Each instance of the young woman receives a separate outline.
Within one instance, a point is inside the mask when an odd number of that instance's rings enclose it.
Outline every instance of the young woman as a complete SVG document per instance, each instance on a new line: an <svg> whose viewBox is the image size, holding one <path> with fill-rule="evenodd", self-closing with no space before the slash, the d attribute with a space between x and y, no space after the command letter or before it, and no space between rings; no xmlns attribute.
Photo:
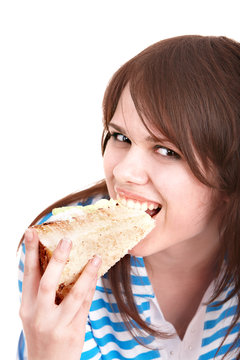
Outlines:
<svg viewBox="0 0 240 360"><path fill-rule="evenodd" d="M33 223L44 221L54 207L73 203L93 201L97 198L109 196L132 207L147 206L149 213L156 219L156 228L136 246L102 278L96 282L96 274L101 260L97 256L90 262L70 293L58 307L54 303L56 285L72 245L65 239L60 243L44 275L40 279L38 263L38 239L35 231L27 230L24 239L22 257L20 264L21 276L24 267L23 284L21 278L22 296L20 314L24 329L19 342L18 358L31 360L128 359L170 359L177 360L240 359L240 44L225 37L182 36L157 42L123 65L113 76L106 91L103 102L104 126L102 145L106 179L91 189L66 197L45 210Z"/></svg>

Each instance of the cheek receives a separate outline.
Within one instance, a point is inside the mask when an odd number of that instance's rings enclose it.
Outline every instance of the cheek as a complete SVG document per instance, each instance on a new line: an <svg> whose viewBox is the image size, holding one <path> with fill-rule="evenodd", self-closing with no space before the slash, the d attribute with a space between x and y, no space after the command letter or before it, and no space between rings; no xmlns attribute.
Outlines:
<svg viewBox="0 0 240 360"><path fill-rule="evenodd" d="M113 173L116 166L118 166L124 158L126 150L122 148L124 147L122 146L117 146L113 144L113 140L110 139L106 147L105 152L103 158L103 162L104 170L106 177L110 177L113 176Z"/></svg>
<svg viewBox="0 0 240 360"><path fill-rule="evenodd" d="M113 173L113 170L116 164L116 159L112 152L110 150L108 145L107 147L104 154L103 159L103 164L105 175L107 179L111 177Z"/></svg>
<svg viewBox="0 0 240 360"><path fill-rule="evenodd" d="M201 189L197 189L195 193L190 192L186 194L186 199L181 198L182 201L176 204L176 207L172 204L167 210L167 219L166 226L172 230L173 237L178 241L181 241L185 239L195 238L199 236L201 237L201 234L207 234L212 222L211 215L211 194L207 191L201 191Z"/></svg>
<svg viewBox="0 0 240 360"><path fill-rule="evenodd" d="M162 197L163 205L162 213L160 213L160 221L169 226L175 229L179 228L187 227L191 224L197 226L201 221L206 222L210 212L212 201L212 191L204 185L202 184L189 173L178 168L179 172L168 174L164 177L163 173L157 178L162 180L159 182L155 182L155 187L158 188Z"/></svg>
<svg viewBox="0 0 240 360"><path fill-rule="evenodd" d="M109 195L113 198L115 197L114 184L114 174L113 176L114 169L117 165L119 163L120 159L118 159L119 156L113 151L111 150L111 146L107 145L103 158L103 165L106 182L109 193Z"/></svg>

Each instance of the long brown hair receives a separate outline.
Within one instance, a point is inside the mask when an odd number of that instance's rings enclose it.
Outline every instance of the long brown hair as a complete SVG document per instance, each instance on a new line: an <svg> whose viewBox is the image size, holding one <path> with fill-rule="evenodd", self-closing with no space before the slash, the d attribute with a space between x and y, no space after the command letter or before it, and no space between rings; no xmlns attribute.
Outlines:
<svg viewBox="0 0 240 360"><path fill-rule="evenodd" d="M224 340L238 321L240 317L240 44L224 37L182 36L161 41L149 47L122 66L114 75L109 84L103 100L104 123L103 152L109 139L108 125L112 118L123 90L128 84L135 107L143 123L149 131L154 136L152 129L157 129L179 149L188 163L194 175L204 184L216 190L220 194L213 210L221 209L221 243L220 264L227 258L225 270L219 279L211 301L217 298L227 286L233 285L233 290L222 303L235 296L238 300L237 313ZM130 268L129 257L125 258L109 271L111 286L125 320L130 321L132 317L145 331L152 333L150 327L142 321L134 304L130 283ZM121 290L122 285L128 300L128 307L124 301L124 296ZM230 351L240 339L239 333ZM240 359L240 352L236 358Z"/></svg>
<svg viewBox="0 0 240 360"><path fill-rule="evenodd" d="M224 340L238 321L240 317L240 44L225 37L183 36L161 41L149 47L122 66L113 76L106 90L103 101L103 115L104 129L102 139L102 150L103 154L109 139L108 125L112 118L123 90L129 84L130 92L136 109L142 121L149 131L154 128L158 130L181 151L194 175L203 183L222 194L218 207L223 207L220 233L221 235L221 261L227 259L225 269L217 284L212 301L218 297L226 287L233 284L233 290L223 302L234 296L238 299L237 313ZM135 330L132 320L144 330L153 335L158 334L140 318L135 304L131 288L130 271L130 258L127 256L112 267L108 273L110 285L123 318L133 335ZM81 200L95 193L107 193L106 183L103 181L94 187L67 197L56 203L40 214L34 222L47 213L54 207L66 205L73 201ZM239 333L233 346L240 340ZM200 168L198 158L203 166ZM240 360L240 352L236 359ZM127 304L124 297L128 299Z"/></svg>

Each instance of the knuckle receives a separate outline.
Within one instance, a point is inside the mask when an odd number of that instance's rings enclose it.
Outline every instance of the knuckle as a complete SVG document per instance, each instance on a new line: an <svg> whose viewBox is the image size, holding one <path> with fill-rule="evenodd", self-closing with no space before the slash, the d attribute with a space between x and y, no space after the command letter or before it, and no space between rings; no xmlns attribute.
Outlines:
<svg viewBox="0 0 240 360"><path fill-rule="evenodd" d="M37 317L32 323L32 329L35 334L42 335L46 333L47 329L45 324L46 323L42 321L42 320Z"/></svg>
<svg viewBox="0 0 240 360"><path fill-rule="evenodd" d="M27 276L31 274L33 270L32 270L31 266L26 263L25 262L24 269L24 275Z"/></svg>
<svg viewBox="0 0 240 360"><path fill-rule="evenodd" d="M67 257L65 256L61 253L56 250L52 255L51 261L52 259L52 261L57 263L60 264L65 264Z"/></svg>
<svg viewBox="0 0 240 360"><path fill-rule="evenodd" d="M28 317L28 311L26 311L25 307L21 306L19 310L19 316L22 321L25 321Z"/></svg>
<svg viewBox="0 0 240 360"><path fill-rule="evenodd" d="M79 343L79 336L77 336L77 333L79 333L75 331L71 331L68 335L68 342L70 346L74 346Z"/></svg>
<svg viewBox="0 0 240 360"><path fill-rule="evenodd" d="M82 300L83 296L83 294L82 290L76 287L73 287L71 291L72 298L77 301Z"/></svg>
<svg viewBox="0 0 240 360"><path fill-rule="evenodd" d="M82 310L83 312L87 312L88 314L89 310L90 306L91 306L91 302L92 302L90 298L89 297L83 301L82 306Z"/></svg>
<svg viewBox="0 0 240 360"><path fill-rule="evenodd" d="M25 244L26 252L28 252L35 251L36 249L36 244L31 242L32 243L28 243L30 242L25 240Z"/></svg>
<svg viewBox="0 0 240 360"><path fill-rule="evenodd" d="M97 274L97 268L92 266L91 263L86 266L84 271L85 275L86 275L92 279L96 279L95 278Z"/></svg>
<svg viewBox="0 0 240 360"><path fill-rule="evenodd" d="M43 277L42 277L39 288L40 292L44 293L45 294L51 291L51 290L53 286L53 285L47 278Z"/></svg>
<svg viewBox="0 0 240 360"><path fill-rule="evenodd" d="M24 275L27 276L28 276L35 272L39 269L39 264L31 264L31 265L26 262L25 261L24 268Z"/></svg>
<svg viewBox="0 0 240 360"><path fill-rule="evenodd" d="M51 337L52 341L56 343L60 342L63 338L63 335L61 330L57 327L55 327L51 332Z"/></svg>

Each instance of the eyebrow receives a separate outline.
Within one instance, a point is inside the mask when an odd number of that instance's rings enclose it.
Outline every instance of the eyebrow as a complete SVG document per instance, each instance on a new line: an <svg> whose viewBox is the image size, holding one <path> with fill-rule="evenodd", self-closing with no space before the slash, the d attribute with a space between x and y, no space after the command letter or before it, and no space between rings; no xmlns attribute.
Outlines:
<svg viewBox="0 0 240 360"><path fill-rule="evenodd" d="M144 138L145 141L155 143L157 142L166 143L167 141L168 140L163 137L159 137L161 136L157 137L157 136L155 137L150 135ZM111 127L117 131L118 132L122 134L126 134L126 133L125 129L118 125L111 122L109 123L109 127Z"/></svg>

